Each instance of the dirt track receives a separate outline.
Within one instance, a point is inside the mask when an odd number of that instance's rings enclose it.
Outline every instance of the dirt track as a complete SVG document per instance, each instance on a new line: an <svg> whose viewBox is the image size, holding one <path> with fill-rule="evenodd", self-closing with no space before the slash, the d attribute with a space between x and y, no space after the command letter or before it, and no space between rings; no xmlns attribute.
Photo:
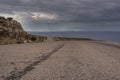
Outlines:
<svg viewBox="0 0 120 80"><path fill-rule="evenodd" d="M1 76L0 80L47 80L120 80L120 45L119 45L112 43L95 42L79 41L67 41L65 42L50 42L29 44L11 45L0 46L0 78Z"/></svg>

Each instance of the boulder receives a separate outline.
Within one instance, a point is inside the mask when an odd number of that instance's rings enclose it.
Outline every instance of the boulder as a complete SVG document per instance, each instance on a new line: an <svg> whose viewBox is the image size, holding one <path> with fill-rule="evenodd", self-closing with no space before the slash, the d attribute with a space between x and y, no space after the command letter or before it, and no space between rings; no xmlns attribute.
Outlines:
<svg viewBox="0 0 120 80"><path fill-rule="evenodd" d="M12 19L14 18L8 17L9 18L5 18L1 16L0 17L0 44L5 44L9 43L7 44L12 43L18 43L16 42L22 43L26 41L28 41L26 36L28 35L27 32L24 31L21 25L18 21L14 20Z"/></svg>

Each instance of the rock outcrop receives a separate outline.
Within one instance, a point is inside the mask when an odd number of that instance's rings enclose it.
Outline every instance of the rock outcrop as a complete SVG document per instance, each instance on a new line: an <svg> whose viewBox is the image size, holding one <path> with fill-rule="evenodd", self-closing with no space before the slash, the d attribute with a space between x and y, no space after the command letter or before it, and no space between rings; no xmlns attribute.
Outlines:
<svg viewBox="0 0 120 80"><path fill-rule="evenodd" d="M33 42L37 41L37 39L39 39L40 38L42 42L44 38L45 37L40 37L38 38L38 36L27 34L28 33L24 31L20 23L12 18L11 17L5 18L0 16L0 44L5 44L18 43Z"/></svg>

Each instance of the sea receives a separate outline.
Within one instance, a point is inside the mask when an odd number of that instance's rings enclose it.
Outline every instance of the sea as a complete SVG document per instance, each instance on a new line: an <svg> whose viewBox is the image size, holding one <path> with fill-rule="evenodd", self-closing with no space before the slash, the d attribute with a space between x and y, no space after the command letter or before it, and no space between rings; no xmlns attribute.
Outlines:
<svg viewBox="0 0 120 80"><path fill-rule="evenodd" d="M98 40L111 41L116 42L120 42L120 31L63 31L49 32L37 32L39 31L35 32L29 31L28 33L36 35L44 36L49 37L71 37L75 38L73 37L78 38L88 38Z"/></svg>

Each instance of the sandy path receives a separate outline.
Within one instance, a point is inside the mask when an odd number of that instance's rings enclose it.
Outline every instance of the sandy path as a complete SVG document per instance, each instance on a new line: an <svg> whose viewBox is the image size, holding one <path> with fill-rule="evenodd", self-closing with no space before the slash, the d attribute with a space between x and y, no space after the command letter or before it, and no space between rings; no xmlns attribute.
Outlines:
<svg viewBox="0 0 120 80"><path fill-rule="evenodd" d="M44 43L42 44L54 44L54 47L49 46L48 49L55 49L55 51L53 50L54 52L50 51L53 53L50 57L49 55L48 58L42 62L38 62L34 67L35 68L30 70L30 71L23 75L19 78L13 78L13 80L120 80L120 50L119 45L107 43L91 42L73 41L68 41L70 42L65 42L63 47L62 45L61 47L59 46L63 44L63 42L57 42L49 43L51 42ZM42 49L45 51L46 51L44 48ZM56 47L58 47L56 51ZM8 80L8 78L5 79ZM39 46L41 45L40 43ZM39 53L38 55L40 55ZM22 58L21 60L23 60Z"/></svg>
<svg viewBox="0 0 120 80"><path fill-rule="evenodd" d="M21 80L120 80L120 66L119 59L115 57L120 57L120 49L112 46L101 45L96 43L84 42L66 42L64 46L64 47L54 54L48 59L39 65L35 67L35 69L22 77ZM113 55L115 54L116 56Z"/></svg>
<svg viewBox="0 0 120 80"><path fill-rule="evenodd" d="M29 70L27 71L32 70L29 68L31 68L39 62L43 60L52 53L63 45L63 42L55 42L57 43L51 42L48 42L44 43L39 43L23 44L7 45L1 45L0 48L0 80L3 80L8 77L22 77L20 76L26 74L26 71L24 70ZM16 80L15 78L14 80ZM22 74L19 74L20 73ZM16 76L13 76L14 75Z"/></svg>

